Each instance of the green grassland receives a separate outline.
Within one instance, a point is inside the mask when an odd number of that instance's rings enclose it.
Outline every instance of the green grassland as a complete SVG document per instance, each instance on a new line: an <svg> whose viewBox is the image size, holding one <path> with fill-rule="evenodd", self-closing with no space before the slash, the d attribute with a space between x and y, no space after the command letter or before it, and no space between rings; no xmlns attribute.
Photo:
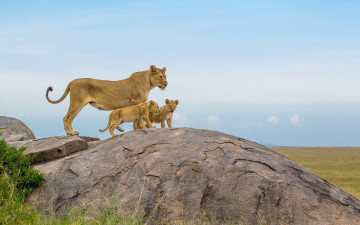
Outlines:
<svg viewBox="0 0 360 225"><path fill-rule="evenodd" d="M318 175L333 184L359 199L360 199L360 147L272 147L270 148L287 157Z"/></svg>

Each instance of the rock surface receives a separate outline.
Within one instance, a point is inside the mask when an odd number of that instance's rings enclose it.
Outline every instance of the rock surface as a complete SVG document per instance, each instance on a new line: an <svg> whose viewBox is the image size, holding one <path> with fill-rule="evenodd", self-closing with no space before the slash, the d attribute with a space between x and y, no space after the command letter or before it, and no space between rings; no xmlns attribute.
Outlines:
<svg viewBox="0 0 360 225"><path fill-rule="evenodd" d="M35 136L31 130L21 121L17 119L9 117L4 116L0 116L0 131L2 134L0 137L0 139L3 139L10 142L11 141L21 141L26 140L35 139Z"/></svg>
<svg viewBox="0 0 360 225"><path fill-rule="evenodd" d="M163 128L131 131L117 137L98 142L87 150L56 160L38 165L35 168L45 173L45 184L34 191L27 200L30 204L42 207L45 211L54 212L59 216L65 214L68 208L85 207L92 208L92 213L101 213L112 201L112 204L131 208L133 213L143 217L149 223L154 220L167 223L197 221L208 221L212 224L217 224L243 221L247 224L259 224L260 220L268 224L360 224L360 201L285 157L259 144L240 138L213 131L185 128L171 129Z"/></svg>
<svg viewBox="0 0 360 225"><path fill-rule="evenodd" d="M34 160L34 163L38 163L52 160L64 157L73 153L84 150L88 148L88 142L93 142L99 140L98 138L87 137L77 136L60 136L56 137L52 137L23 141L12 142L8 142L9 145L19 147L26 147L26 150L24 152L25 155L32 155L36 154L37 155Z"/></svg>

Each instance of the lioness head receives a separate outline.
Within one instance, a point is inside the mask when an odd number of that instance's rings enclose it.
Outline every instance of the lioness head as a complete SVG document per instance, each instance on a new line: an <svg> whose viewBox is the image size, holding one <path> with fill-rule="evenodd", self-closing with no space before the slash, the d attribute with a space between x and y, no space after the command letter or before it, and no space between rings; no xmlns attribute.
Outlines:
<svg viewBox="0 0 360 225"><path fill-rule="evenodd" d="M160 111L159 112L159 107L157 103L151 100L150 99L148 106L149 112L152 113L158 114Z"/></svg>
<svg viewBox="0 0 360 225"><path fill-rule="evenodd" d="M162 90L164 90L168 84L165 73L166 71L166 67L162 68L164 69L158 69L153 64L150 68L151 76L150 74L151 84L158 87Z"/></svg>
<svg viewBox="0 0 360 225"><path fill-rule="evenodd" d="M167 111L173 113L175 110L179 102L178 100L174 100L176 101L167 99L165 101L166 105L165 107Z"/></svg>

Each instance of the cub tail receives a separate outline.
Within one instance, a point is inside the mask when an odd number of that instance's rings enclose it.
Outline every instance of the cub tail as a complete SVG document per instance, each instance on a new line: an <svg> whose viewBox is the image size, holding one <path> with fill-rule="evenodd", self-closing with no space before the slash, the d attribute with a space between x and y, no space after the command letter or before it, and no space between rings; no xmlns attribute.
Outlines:
<svg viewBox="0 0 360 225"><path fill-rule="evenodd" d="M111 116L110 114L108 124L106 128L102 129L104 130L99 129L100 132L103 132L109 129L110 125L111 125L111 121L110 116Z"/></svg>

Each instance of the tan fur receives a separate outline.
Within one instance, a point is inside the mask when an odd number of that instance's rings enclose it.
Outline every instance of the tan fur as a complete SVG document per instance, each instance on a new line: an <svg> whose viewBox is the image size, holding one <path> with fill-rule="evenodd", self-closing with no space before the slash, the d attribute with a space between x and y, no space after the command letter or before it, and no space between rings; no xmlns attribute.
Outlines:
<svg viewBox="0 0 360 225"><path fill-rule="evenodd" d="M152 65L149 70L134 73L128 78L123 80L115 81L97 80L88 78L78 79L70 82L61 98L55 101L49 99L48 92L54 90L50 86L46 92L46 98L51 103L56 104L62 101L68 94L70 91L70 106L68 111L63 120L66 133L69 135L79 134L79 132L73 130L72 123L77 114L81 111L83 107L89 103L93 106L101 110L114 110L123 107L139 104L147 101L150 90L157 86L158 87L163 90L166 88L167 84L165 72L167 68L159 69Z"/></svg>
<svg viewBox="0 0 360 225"><path fill-rule="evenodd" d="M98 131L103 132L109 129L109 131L113 138L114 137L118 135L114 133L115 128L123 132L124 130L118 125L120 125L125 122L133 122L140 119L144 120L146 123L147 127L152 128L156 128L151 123L148 117L149 113L155 114L159 113L159 107L156 102L152 101L144 103L141 103L136 105L120 108L115 110L110 114L108 124L106 128Z"/></svg>
<svg viewBox="0 0 360 225"><path fill-rule="evenodd" d="M179 102L178 100L172 100L166 99L165 102L167 104L161 107L160 106L159 113L154 114L156 113L149 112L149 118L152 124L153 123L161 123L161 127L164 128L165 128L165 120L169 128L172 128L172 119L173 113L176 109ZM135 122L134 123L134 129L139 129L144 128L144 124L143 121L137 121Z"/></svg>

